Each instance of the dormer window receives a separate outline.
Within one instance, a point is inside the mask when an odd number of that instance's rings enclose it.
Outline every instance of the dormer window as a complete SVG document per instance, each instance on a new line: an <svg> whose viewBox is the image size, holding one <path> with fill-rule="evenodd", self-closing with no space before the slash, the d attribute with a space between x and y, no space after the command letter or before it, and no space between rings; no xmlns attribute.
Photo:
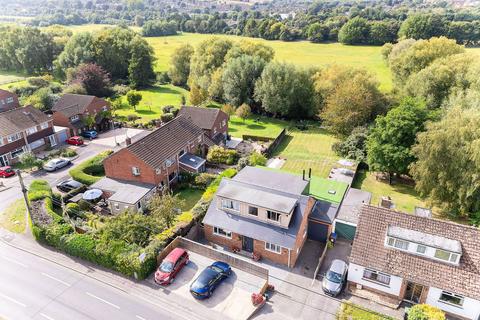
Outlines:
<svg viewBox="0 0 480 320"><path fill-rule="evenodd" d="M278 213L273 211L267 210L267 218L270 220L277 222L279 222L280 218L280 213Z"/></svg>
<svg viewBox="0 0 480 320"><path fill-rule="evenodd" d="M459 263L458 262L459 255L454 253L439 249L436 249L435 254L435 258L449 262L455 263Z"/></svg>
<svg viewBox="0 0 480 320"><path fill-rule="evenodd" d="M222 208L225 209L237 211L239 211L239 203L236 201L231 200L227 199L223 199L222 202Z"/></svg>

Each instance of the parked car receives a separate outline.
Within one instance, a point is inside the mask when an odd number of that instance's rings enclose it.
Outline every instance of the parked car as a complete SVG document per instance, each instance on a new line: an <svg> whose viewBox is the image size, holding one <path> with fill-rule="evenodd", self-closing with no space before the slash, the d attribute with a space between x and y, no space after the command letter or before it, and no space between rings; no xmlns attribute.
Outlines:
<svg viewBox="0 0 480 320"><path fill-rule="evenodd" d="M82 137L76 136L72 136L74 137L71 137L66 140L67 144L73 145L77 146L85 144L84 143L84 141Z"/></svg>
<svg viewBox="0 0 480 320"><path fill-rule="evenodd" d="M90 139L94 139L98 137L98 135L97 131L93 130L87 130L89 131L84 131L82 134L83 137L86 138Z"/></svg>
<svg viewBox="0 0 480 320"><path fill-rule="evenodd" d="M15 171L9 166L3 166L5 167L0 167L0 177L5 178L10 177L15 175Z"/></svg>
<svg viewBox="0 0 480 320"><path fill-rule="evenodd" d="M176 276L181 270L189 261L189 256L187 252L183 249L179 248L174 248L164 259L155 273L154 279L156 283L162 285L166 285L171 284L174 280Z"/></svg>
<svg viewBox="0 0 480 320"><path fill-rule="evenodd" d="M52 172L65 167L71 164L71 161L67 159L61 158L56 158L49 161L45 164L44 164L43 168L45 171Z"/></svg>
<svg viewBox="0 0 480 320"><path fill-rule="evenodd" d="M190 287L190 292L195 298L200 299L204 299L209 298L220 283L231 275L231 268L226 262L217 261L203 270L197 278L193 282Z"/></svg>
<svg viewBox="0 0 480 320"><path fill-rule="evenodd" d="M346 282L346 278L348 269L348 265L344 261L336 259L332 261L330 267L324 277L322 283L322 288L325 293L334 297L338 295L342 290Z"/></svg>
<svg viewBox="0 0 480 320"><path fill-rule="evenodd" d="M57 188L58 189L65 192L68 192L72 190L77 189L85 185L79 182L72 179L70 179L60 183L56 186Z"/></svg>

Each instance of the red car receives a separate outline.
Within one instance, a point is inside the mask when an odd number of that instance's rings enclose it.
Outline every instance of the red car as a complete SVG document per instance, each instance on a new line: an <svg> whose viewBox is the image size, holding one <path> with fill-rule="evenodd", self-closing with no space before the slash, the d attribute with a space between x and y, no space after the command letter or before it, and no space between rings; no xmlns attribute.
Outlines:
<svg viewBox="0 0 480 320"><path fill-rule="evenodd" d="M82 137L77 136L73 136L66 140L67 143L71 145L77 145L75 146L83 145L84 143L84 141Z"/></svg>
<svg viewBox="0 0 480 320"><path fill-rule="evenodd" d="M155 273L154 279L156 283L162 285L166 285L171 284L178 273L189 261L189 256L187 252L183 249L179 248L175 248L163 260L158 269Z"/></svg>
<svg viewBox="0 0 480 320"><path fill-rule="evenodd" d="M15 175L15 171L9 166L4 166L6 167L0 167L0 177L1 177L5 178L10 177Z"/></svg>

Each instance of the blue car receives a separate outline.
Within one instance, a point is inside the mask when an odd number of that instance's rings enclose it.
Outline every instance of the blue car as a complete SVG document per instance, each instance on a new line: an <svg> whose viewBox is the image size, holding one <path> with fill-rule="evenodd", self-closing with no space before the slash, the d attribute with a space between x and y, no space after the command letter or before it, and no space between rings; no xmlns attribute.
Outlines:
<svg viewBox="0 0 480 320"><path fill-rule="evenodd" d="M230 276L232 272L230 267L227 263L218 261L204 269L199 276L194 280L190 287L190 292L195 298L200 299L205 299L210 297L212 293L216 288L222 281Z"/></svg>
<svg viewBox="0 0 480 320"><path fill-rule="evenodd" d="M98 135L97 131L93 130L87 130L89 131L84 131L82 134L83 137L90 139L94 139L98 137Z"/></svg>

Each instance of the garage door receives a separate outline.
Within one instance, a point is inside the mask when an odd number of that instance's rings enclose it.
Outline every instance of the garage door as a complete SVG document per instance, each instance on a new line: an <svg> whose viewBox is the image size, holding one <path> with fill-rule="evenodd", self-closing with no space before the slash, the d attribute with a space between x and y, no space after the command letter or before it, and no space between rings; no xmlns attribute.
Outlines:
<svg viewBox="0 0 480 320"><path fill-rule="evenodd" d="M355 231L356 233L356 227L351 225L345 224L337 221L335 227L335 231L338 237L341 238L354 241Z"/></svg>
<svg viewBox="0 0 480 320"><path fill-rule="evenodd" d="M328 225L323 224L315 222L316 221L309 221L308 230L308 238L312 240L324 242L326 242L328 237Z"/></svg>

